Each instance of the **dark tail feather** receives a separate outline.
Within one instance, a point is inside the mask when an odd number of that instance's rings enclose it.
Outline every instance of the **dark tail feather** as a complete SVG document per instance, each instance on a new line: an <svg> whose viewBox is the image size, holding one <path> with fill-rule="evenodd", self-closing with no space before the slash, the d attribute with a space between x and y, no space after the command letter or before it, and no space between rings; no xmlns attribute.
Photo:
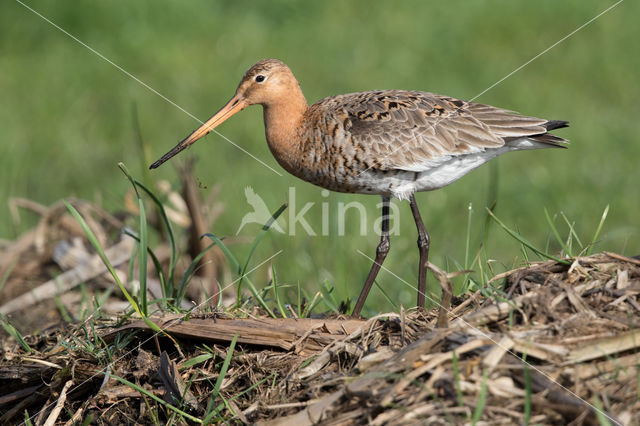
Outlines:
<svg viewBox="0 0 640 426"><path fill-rule="evenodd" d="M556 120L548 120L543 126L549 131L561 128L569 127L569 123L568 121Z"/></svg>
<svg viewBox="0 0 640 426"><path fill-rule="evenodd" d="M528 139L547 144L555 147L564 148L568 148L568 142L566 139L547 133L544 134L536 135L528 137Z"/></svg>
<svg viewBox="0 0 640 426"><path fill-rule="evenodd" d="M529 137L529 139L556 147L567 148L568 142L566 139L553 135L549 133L545 133L541 134L535 135ZM551 120L546 122L543 126L549 131L557 129L564 128L569 126L569 122L560 120Z"/></svg>

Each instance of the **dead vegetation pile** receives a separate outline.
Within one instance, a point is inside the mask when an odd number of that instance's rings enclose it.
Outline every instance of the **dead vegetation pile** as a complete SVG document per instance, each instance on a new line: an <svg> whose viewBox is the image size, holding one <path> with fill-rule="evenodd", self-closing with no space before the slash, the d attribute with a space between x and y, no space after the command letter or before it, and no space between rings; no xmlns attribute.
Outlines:
<svg viewBox="0 0 640 426"><path fill-rule="evenodd" d="M212 422L279 424L459 424L477 421L493 424L533 423L540 424L638 424L640 413L640 260L611 253L573 259L571 263L541 262L494 277L490 284L500 291L470 294L438 312L401 311L365 320L343 317L274 319L264 317L258 309L227 314L168 315L151 318L164 332L153 333L146 322L128 316L109 320L96 314L77 325L56 325L24 338L24 343L3 335L0 350L0 424L17 423L27 418L36 424L77 424L90 420L96 424L187 422L196 423L206 417ZM0 292L0 310L13 324L40 325L64 312L80 315L74 307L91 286L113 287L101 263L76 240L83 233L61 208L48 209L47 223L3 248L0 258L1 276L9 276ZM122 225L117 218L95 212L95 229L103 229L105 247L113 240L113 231ZM134 242L124 237L107 250L126 269ZM115 313L126 307L115 292L101 305ZM75 202L91 218L90 204ZM49 280L56 268L63 271L56 279ZM448 288L446 275L439 275L444 288ZM60 251L60 241L66 241L66 250ZM87 284L78 292L79 283Z"/></svg>

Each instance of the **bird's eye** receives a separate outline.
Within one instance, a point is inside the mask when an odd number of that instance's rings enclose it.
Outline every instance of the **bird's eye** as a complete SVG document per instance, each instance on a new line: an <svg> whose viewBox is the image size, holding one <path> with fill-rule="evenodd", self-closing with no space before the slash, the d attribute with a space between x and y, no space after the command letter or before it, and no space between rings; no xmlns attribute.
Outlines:
<svg viewBox="0 0 640 426"><path fill-rule="evenodd" d="M255 81L259 83L263 82L263 80L264 82L266 78L265 76L260 74L255 77Z"/></svg>

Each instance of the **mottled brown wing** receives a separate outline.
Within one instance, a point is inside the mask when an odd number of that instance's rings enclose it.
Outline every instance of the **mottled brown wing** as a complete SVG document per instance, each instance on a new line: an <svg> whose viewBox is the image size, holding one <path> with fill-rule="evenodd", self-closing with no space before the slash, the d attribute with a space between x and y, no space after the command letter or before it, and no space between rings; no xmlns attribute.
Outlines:
<svg viewBox="0 0 640 426"><path fill-rule="evenodd" d="M481 104L471 103L448 97L424 92L400 91L374 91L337 96L323 101L332 108L337 117L343 124L347 138L364 157L365 163L374 164L381 169L398 169L422 172L434 163L451 157L480 151L490 148L499 148L511 139L543 134L548 130L544 126L547 120L519 115L510 111Z"/></svg>

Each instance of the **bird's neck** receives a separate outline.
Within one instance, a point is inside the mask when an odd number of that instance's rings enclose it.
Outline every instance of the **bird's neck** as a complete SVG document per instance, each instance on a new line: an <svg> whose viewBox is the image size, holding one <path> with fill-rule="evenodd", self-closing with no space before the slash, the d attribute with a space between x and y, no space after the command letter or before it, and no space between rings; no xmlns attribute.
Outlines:
<svg viewBox="0 0 640 426"><path fill-rule="evenodd" d="M299 156L300 142L298 135L304 114L308 107L305 97L297 84L289 90L286 97L278 98L264 105L264 120L266 137L269 147L279 164L288 171L295 174L295 168L296 160Z"/></svg>

